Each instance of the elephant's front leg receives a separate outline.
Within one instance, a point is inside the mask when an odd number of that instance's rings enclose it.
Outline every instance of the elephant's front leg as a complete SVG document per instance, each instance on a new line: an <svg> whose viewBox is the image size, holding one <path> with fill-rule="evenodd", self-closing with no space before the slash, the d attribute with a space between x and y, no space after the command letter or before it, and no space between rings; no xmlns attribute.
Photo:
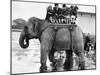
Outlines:
<svg viewBox="0 0 100 75"><path fill-rule="evenodd" d="M44 43L46 44L42 43L41 46L41 55L40 60L41 64L40 71L44 71L48 69L47 68L46 63L48 54L51 49L52 48L47 47L49 46L48 43Z"/></svg>
<svg viewBox="0 0 100 75"><path fill-rule="evenodd" d="M55 34L56 33L52 31L54 30L48 28L42 33L41 40L41 60L40 58L41 64L40 71L44 72L44 70L45 72L47 68L46 64L48 55L52 48L54 38Z"/></svg>
<svg viewBox="0 0 100 75"><path fill-rule="evenodd" d="M68 71L72 70L73 62L73 54L71 50L67 51L66 52L66 60L64 64L64 69Z"/></svg>

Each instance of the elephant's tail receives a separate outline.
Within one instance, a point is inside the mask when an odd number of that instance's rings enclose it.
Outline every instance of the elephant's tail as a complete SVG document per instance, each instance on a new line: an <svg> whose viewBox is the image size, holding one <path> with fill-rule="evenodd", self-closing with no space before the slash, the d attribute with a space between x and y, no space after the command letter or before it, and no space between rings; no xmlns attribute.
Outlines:
<svg viewBox="0 0 100 75"><path fill-rule="evenodd" d="M70 37L70 50L73 51L73 44L72 40L73 42L72 35L73 27L71 27L70 29L69 27Z"/></svg>

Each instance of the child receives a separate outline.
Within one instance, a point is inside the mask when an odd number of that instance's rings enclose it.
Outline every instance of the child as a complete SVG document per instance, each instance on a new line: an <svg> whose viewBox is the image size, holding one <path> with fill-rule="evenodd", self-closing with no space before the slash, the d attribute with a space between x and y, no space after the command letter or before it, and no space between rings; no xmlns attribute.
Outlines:
<svg viewBox="0 0 100 75"><path fill-rule="evenodd" d="M52 6L51 5L47 7L47 14L45 20L46 20L51 23L54 15L53 13Z"/></svg>
<svg viewBox="0 0 100 75"><path fill-rule="evenodd" d="M69 7L67 7L65 3L64 5L63 3L62 8L62 9L63 20L65 20L62 22L69 24L70 18Z"/></svg>
<svg viewBox="0 0 100 75"><path fill-rule="evenodd" d="M58 22L59 24L59 16L61 13L61 7L60 9L58 3L55 3L53 8L54 16L57 24Z"/></svg>
<svg viewBox="0 0 100 75"><path fill-rule="evenodd" d="M75 23L77 16L78 7L76 6L71 6L70 9L71 20L71 24L75 24Z"/></svg>

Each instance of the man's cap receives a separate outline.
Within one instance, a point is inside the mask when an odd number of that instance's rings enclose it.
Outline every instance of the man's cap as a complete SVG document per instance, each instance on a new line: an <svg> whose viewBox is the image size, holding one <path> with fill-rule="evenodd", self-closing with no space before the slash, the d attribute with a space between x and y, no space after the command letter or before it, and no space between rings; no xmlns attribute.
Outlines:
<svg viewBox="0 0 100 75"><path fill-rule="evenodd" d="M50 4L47 8L47 10L53 9L52 8L52 6Z"/></svg>

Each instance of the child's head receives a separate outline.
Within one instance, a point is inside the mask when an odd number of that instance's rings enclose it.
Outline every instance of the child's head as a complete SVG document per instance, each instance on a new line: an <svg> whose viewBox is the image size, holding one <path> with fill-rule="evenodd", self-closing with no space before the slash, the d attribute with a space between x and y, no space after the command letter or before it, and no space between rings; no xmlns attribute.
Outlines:
<svg viewBox="0 0 100 75"><path fill-rule="evenodd" d="M66 7L66 4L63 4L62 6L63 8Z"/></svg>
<svg viewBox="0 0 100 75"><path fill-rule="evenodd" d="M47 10L52 10L52 6L50 4L47 8Z"/></svg>
<svg viewBox="0 0 100 75"><path fill-rule="evenodd" d="M77 10L79 9L77 5L76 4L74 8Z"/></svg>

